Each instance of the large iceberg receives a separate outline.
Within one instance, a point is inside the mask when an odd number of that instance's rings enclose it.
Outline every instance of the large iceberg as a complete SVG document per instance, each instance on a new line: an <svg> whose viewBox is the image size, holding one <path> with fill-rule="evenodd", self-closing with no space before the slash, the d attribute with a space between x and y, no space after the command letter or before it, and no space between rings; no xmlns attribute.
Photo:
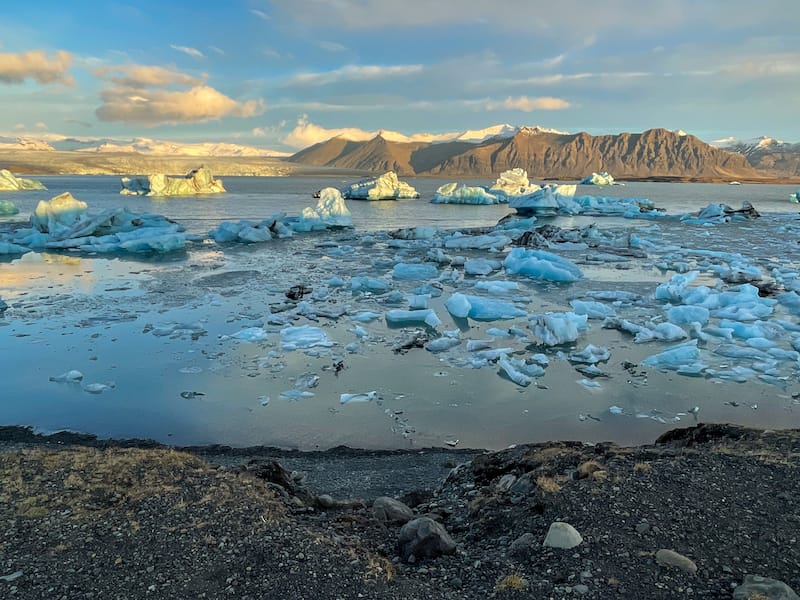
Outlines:
<svg viewBox="0 0 800 600"><path fill-rule="evenodd" d="M17 178L9 171L5 169L0 169L0 191L15 191L38 190L46 190L47 188L39 181L31 179Z"/></svg>
<svg viewBox="0 0 800 600"><path fill-rule="evenodd" d="M40 201L30 219L31 227L19 229L3 236L0 240L9 249L20 246L30 249L75 249L88 252L106 253L111 252L167 252L183 249L188 239L183 227L161 215L129 212L126 208L109 209L95 214L90 214L86 203L76 199L70 193L64 193L48 201Z"/></svg>
<svg viewBox="0 0 800 600"><path fill-rule="evenodd" d="M456 204L487 205L504 203L508 201L505 195L489 193L484 187L478 186L474 186L458 185L458 183L449 183L439 187L435 193L431 203L440 204Z"/></svg>
<svg viewBox="0 0 800 600"><path fill-rule="evenodd" d="M530 194L541 188L538 184L530 184L527 173L523 168L515 168L503 172L489 190L492 194L505 196L509 198Z"/></svg>
<svg viewBox="0 0 800 600"><path fill-rule="evenodd" d="M616 185L614 178L607 172L604 171L600 173L594 172L587 176L580 181L581 184L600 185Z"/></svg>
<svg viewBox="0 0 800 600"><path fill-rule="evenodd" d="M558 214L560 207L559 203L550 187L544 187L526 195L522 195L511 198L509 202L509 207L515 209L520 215L553 216Z"/></svg>
<svg viewBox="0 0 800 600"><path fill-rule="evenodd" d="M214 178L210 170L202 166L191 171L182 177L176 177L159 174L150 175L143 177L121 177L121 188L120 193L124 195L169 196L181 196L205 194L213 194L225 192L222 181Z"/></svg>
<svg viewBox="0 0 800 600"><path fill-rule="evenodd" d="M322 229L352 227L353 223L352 217L339 190L332 188L321 189L318 202L316 208L306 207L301 213L300 221L303 225L293 226L296 231L305 230L305 226L310 226L310 229Z"/></svg>
<svg viewBox="0 0 800 600"><path fill-rule="evenodd" d="M381 200L413 199L419 198L419 194L413 187L406 183L399 180L395 172L389 171L376 178L369 178L363 179L349 185L341 190L342 196L346 199Z"/></svg>

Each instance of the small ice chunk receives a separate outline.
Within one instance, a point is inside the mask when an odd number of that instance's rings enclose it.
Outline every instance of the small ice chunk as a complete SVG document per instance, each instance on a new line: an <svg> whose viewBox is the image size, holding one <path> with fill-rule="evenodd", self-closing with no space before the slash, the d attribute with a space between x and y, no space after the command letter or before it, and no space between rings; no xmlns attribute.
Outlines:
<svg viewBox="0 0 800 600"><path fill-rule="evenodd" d="M466 261L464 265L464 272L468 275L474 276L481 275L487 275L501 267L500 261L481 258L471 259Z"/></svg>
<svg viewBox="0 0 800 600"><path fill-rule="evenodd" d="M280 393L280 397L290 400L295 401L299 401L300 399L313 397L314 393L307 391L299 389L294 388L292 389L283 391Z"/></svg>
<svg viewBox="0 0 800 600"><path fill-rule="evenodd" d="M694 322L698 322L702 325L707 323L709 319L709 310L701 306L673 306L667 311L667 315L670 322L676 324L686 324Z"/></svg>
<svg viewBox="0 0 800 600"><path fill-rule="evenodd" d="M362 292L381 293L385 292L389 289L390 285L388 281L381 279L377 279L364 276L359 276L351 278L351 288L352 292L357 293Z"/></svg>
<svg viewBox="0 0 800 600"><path fill-rule="evenodd" d="M540 279L561 282L575 282L583 276L581 270L572 262L564 258L546 251L536 250L530 250L523 248L513 248L504 261L506 272L514 274L519 274L536 279Z"/></svg>
<svg viewBox="0 0 800 600"><path fill-rule="evenodd" d="M414 310L419 310L428 308L428 302L429 296L422 294L414 294L409 299L409 309Z"/></svg>
<svg viewBox="0 0 800 600"><path fill-rule="evenodd" d="M111 384L97 383L90 383L82 385L83 390L89 393L96 394L100 394L115 387Z"/></svg>
<svg viewBox="0 0 800 600"><path fill-rule="evenodd" d="M394 325L401 325L411 323L416 323L423 322L431 327L436 327L442 323L436 313L433 309L415 310L406 310L394 309L388 311L385 316L387 323Z"/></svg>
<svg viewBox="0 0 800 600"><path fill-rule="evenodd" d="M268 336L266 331L260 327L249 327L241 330L229 336L232 338L250 342L258 342L266 340Z"/></svg>
<svg viewBox="0 0 800 600"><path fill-rule="evenodd" d="M300 326L290 326L283 329L280 332L282 343L282 350L287 351L292 351L298 349L305 349L317 346L330 347L334 345L321 328L307 325Z"/></svg>
<svg viewBox="0 0 800 600"><path fill-rule="evenodd" d="M593 364L609 361L611 354L607 347L596 346L592 344L588 344L583 350L570 353L568 357L569 361L573 363Z"/></svg>
<svg viewBox="0 0 800 600"><path fill-rule="evenodd" d="M48 379L53 382L64 383L64 382L69 383L78 382L83 379L83 373L78 370L71 370L56 376L52 376Z"/></svg>
<svg viewBox="0 0 800 600"><path fill-rule="evenodd" d="M371 392L359 393L344 393L340 395L340 403L345 404L355 402L368 402L376 398L377 391L369 391Z"/></svg>
<svg viewBox="0 0 800 600"><path fill-rule="evenodd" d="M267 406L270 402L270 397L268 396L259 396L258 399L261 405L263 406Z"/></svg>
<svg viewBox="0 0 800 600"><path fill-rule="evenodd" d="M368 323L374 321L382 316L378 313L370 311L364 311L350 317L352 321Z"/></svg>
<svg viewBox="0 0 800 600"><path fill-rule="evenodd" d="M475 289L482 290L492 295L506 295L519 289L519 284L513 281L493 280L488 281L484 280L483 281L479 281L474 285Z"/></svg>
<svg viewBox="0 0 800 600"><path fill-rule="evenodd" d="M478 320L487 320L510 319L518 317L527 316L527 312L507 302L476 296L455 293L446 301L445 305L450 314L458 318L465 318L469 317Z"/></svg>
<svg viewBox="0 0 800 600"><path fill-rule="evenodd" d="M335 276L327 280L327 285L332 288L337 287L345 287L345 281L341 277Z"/></svg>
<svg viewBox="0 0 800 600"><path fill-rule="evenodd" d="M440 337L426 344L425 349L432 353L437 353L444 352L460 344L462 340L446 337Z"/></svg>
<svg viewBox="0 0 800 600"><path fill-rule="evenodd" d="M394 279L401 280L429 280L438 277L438 270L435 265L428 263L399 263L394 266L392 274Z"/></svg>
<svg viewBox="0 0 800 600"><path fill-rule="evenodd" d="M587 329L587 315L577 315L571 312L564 313L549 313L542 315L536 315L531 320L531 328L536 336L545 344L549 346L554 346L576 341L581 333Z"/></svg>
<svg viewBox="0 0 800 600"><path fill-rule="evenodd" d="M569 301L574 313L580 315L585 315L590 319L604 319L610 317L614 317L616 314L613 308L600 302L594 301L583 301L578 299Z"/></svg>
<svg viewBox="0 0 800 600"><path fill-rule="evenodd" d="M675 346L663 352L645 358L642 363L650 367L674 370L680 367L691 364L697 361L700 356L700 352L697 346L697 340L691 340L689 342Z"/></svg>

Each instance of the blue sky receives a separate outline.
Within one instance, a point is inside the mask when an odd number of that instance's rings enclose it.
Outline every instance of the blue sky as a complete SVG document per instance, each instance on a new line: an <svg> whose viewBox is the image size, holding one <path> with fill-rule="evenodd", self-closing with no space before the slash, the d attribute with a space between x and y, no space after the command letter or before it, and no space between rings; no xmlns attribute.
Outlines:
<svg viewBox="0 0 800 600"><path fill-rule="evenodd" d="M562 0L558 2L531 0L193 0L150 1L33 0L9 3L0 22L0 134L56 139L60 136L125 139L140 137L190 142L221 141L292 151L348 129L352 135L369 136L381 128L411 135L448 133L506 123L602 134L662 127L683 130L709 141L729 136L749 138L765 134L788 141L800 141L800 3L796 0Z"/></svg>

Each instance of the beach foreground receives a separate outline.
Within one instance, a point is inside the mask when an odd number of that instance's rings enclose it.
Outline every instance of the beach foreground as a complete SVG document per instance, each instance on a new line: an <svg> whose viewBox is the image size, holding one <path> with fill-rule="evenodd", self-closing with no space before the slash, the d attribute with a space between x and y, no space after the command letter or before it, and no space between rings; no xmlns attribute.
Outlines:
<svg viewBox="0 0 800 600"><path fill-rule="evenodd" d="M800 430L768 431L733 426L703 424L666 433L653 444L636 447L568 442L523 445L492 453L442 450L369 452L340 448L317 453L219 447L171 448L141 441L109 441L71 434L42 437L20 428L0 428L0 587L7 598L506 598L592 598L763 597L733 591L749 575L771 577L800 590L800 559L795 536L800 515ZM398 546L401 519L428 516L447 530L434 547ZM583 539L569 550L541 544L555 521L569 522ZM413 509L414 516L383 500L372 510L376 497L393 495Z"/></svg>

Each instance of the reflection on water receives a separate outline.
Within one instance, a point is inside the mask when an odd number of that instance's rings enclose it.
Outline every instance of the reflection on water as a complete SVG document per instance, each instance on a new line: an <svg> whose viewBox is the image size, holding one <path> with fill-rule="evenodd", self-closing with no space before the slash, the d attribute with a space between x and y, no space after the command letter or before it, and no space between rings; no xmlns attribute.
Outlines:
<svg viewBox="0 0 800 600"><path fill-rule="evenodd" d="M0 319L2 393L0 423L31 424L45 430L68 428L121 437L150 437L173 443L271 444L312 449L340 444L376 448L440 445L457 440L460 447L504 447L508 444L549 439L650 441L662 430L695 423L694 407L700 420L737 422L763 426L798 426L796 373L783 385L719 383L637 368L641 359L666 347L661 344L632 344L629 336L594 324L574 347L581 348L588 342L607 346L613 356L592 388L578 382L585 378L553 350L545 376L526 389L514 385L493 366L476 369L454 366L452 357L466 355L465 342L451 353L435 354L418 348L401 355L393 351L409 331L388 328L382 320L361 325L369 336L359 343L350 319L287 319L284 291L299 283L320 291L331 277L358 274L384 278L395 261L421 259L426 252L377 245L361 247L359 231L417 225L486 226L510 211L504 207L433 206L425 202L442 180L412 180L424 199L395 202L349 202L357 224L356 232L301 236L264 245L223 247L207 242L191 243L186 253L161 257L101 257L35 252L0 263L0 296L11 306ZM655 286L673 275L659 263L698 262L697 249L736 252L755 259L766 273L772 264L797 267L785 249L796 247L797 225L794 215L769 214L757 222L709 228L679 224L580 217L555 221L562 228L597 222L602 229L630 230L657 241L666 253L605 263L594 263L591 249L569 252L586 276L570 286L521 280L520 304L528 313L569 310L569 300L593 289L623 289L651 297ZM132 210L164 213L203 233L223 219L258 218L283 210L297 212L313 202L309 194L331 180L226 178L225 185L233 192L224 199L173 199L162 201L118 196L116 178L50 178L47 198L67 189L97 210L126 203ZM734 206L749 198L764 214L786 209L784 186L737 186L633 184L612 190L615 194L648 197L676 208L723 200ZM320 325L337 346L318 356L281 351L279 332L285 323ZM463 339L489 339L488 328L526 327L525 318L499 323L454 322L442 304L452 292L470 286L470 280L455 286L443 282L444 295L430 302L444 322L438 331L461 329ZM327 297L312 302L318 309L386 312L384 298L331 288ZM49 378L74 368L84 372L83 382L114 385L108 392L90 394L79 384L55 384ZM279 396L308 371L321 378L309 397L293 402ZM267 339L254 344L229 337L246 327L265 327ZM625 309L628 317L662 319L661 306L647 305ZM377 401L341 405L340 394L377 390ZM355 248L350 254L317 244L332 241ZM394 282L394 287L407 295L419 282ZM25 212L35 206L36 194L16 203ZM694 282L713 286L717 279L705 273ZM512 343L521 356L541 350ZM486 253L464 251L466 258Z"/></svg>

